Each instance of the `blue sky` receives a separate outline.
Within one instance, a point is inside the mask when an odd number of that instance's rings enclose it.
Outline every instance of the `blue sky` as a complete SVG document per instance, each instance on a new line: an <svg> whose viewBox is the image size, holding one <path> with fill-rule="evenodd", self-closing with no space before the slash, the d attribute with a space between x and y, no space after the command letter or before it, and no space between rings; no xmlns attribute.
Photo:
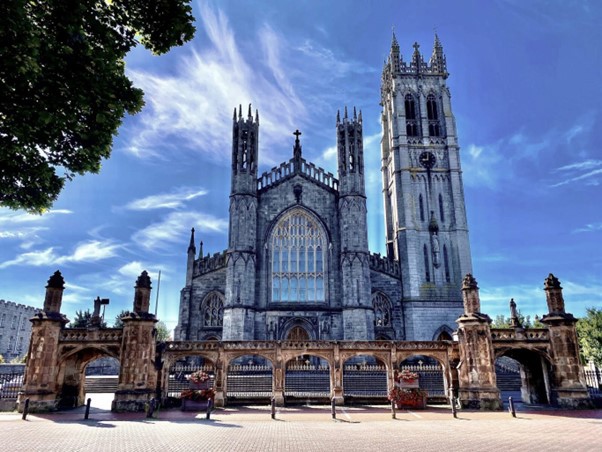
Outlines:
<svg viewBox="0 0 602 452"><path fill-rule="evenodd" d="M193 225L206 253L222 252L227 246L228 199L230 178L231 119L234 106L252 104L260 113L260 173L292 157L293 130L301 129L304 157L336 174L335 123L337 109L355 106L363 111L367 173L370 250L383 253L384 245L380 170L380 76L394 27L404 58L409 60L415 40L424 56L430 56L436 28L447 57L452 104L459 134L474 271L481 289L482 310L492 316L508 312L508 301L513 296L524 315L546 313L543 279L552 271L562 282L568 311L580 316L588 306L602 307L602 162L600 117L602 102L602 26L602 4L594 1L547 0L450 1L221 1L193 2L197 33L194 41L159 58L137 48L127 58L127 72L145 92L146 108L138 115L126 118L115 139L112 157L104 162L100 174L79 177L68 184L52 210L41 217L0 208L0 298L42 307L47 278L59 268L67 281L62 311L72 318L76 310L91 308L94 297L111 298L106 314L109 325L122 309L131 309L136 276L145 268L153 278L152 306L155 302L158 270L162 271L158 314L172 329L177 321L180 291L185 281L186 250Z"/></svg>

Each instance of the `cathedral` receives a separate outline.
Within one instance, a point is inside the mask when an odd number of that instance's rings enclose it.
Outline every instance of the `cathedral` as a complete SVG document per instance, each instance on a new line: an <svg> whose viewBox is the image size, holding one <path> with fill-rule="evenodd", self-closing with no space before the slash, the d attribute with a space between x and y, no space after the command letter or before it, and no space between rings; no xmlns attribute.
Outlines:
<svg viewBox="0 0 602 452"><path fill-rule="evenodd" d="M193 228L188 249L186 280L181 296L175 340L426 340L449 339L463 310L461 291L462 277L472 271L458 141L451 106L446 59L437 35L430 60L424 60L416 43L410 61L403 60L394 34L389 56L384 65L381 84L382 128L381 153L386 255L371 253L368 246L362 114L346 108L336 116L338 172L335 176L303 158L300 132L296 130L292 159L258 176L259 112L234 110L228 242L227 250L211 255L197 254Z"/></svg>

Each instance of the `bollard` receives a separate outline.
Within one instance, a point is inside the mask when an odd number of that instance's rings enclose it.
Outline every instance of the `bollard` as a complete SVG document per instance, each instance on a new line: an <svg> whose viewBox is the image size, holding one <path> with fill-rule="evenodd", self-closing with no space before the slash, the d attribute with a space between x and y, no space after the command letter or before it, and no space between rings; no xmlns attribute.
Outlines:
<svg viewBox="0 0 602 452"><path fill-rule="evenodd" d="M335 400L334 397L331 401L331 411L332 419L336 419L336 409Z"/></svg>
<svg viewBox="0 0 602 452"><path fill-rule="evenodd" d="M28 397L25 401L24 406L22 417L22 420L26 420L26 418L28 414L30 400Z"/></svg>
<svg viewBox="0 0 602 452"><path fill-rule="evenodd" d="M156 407L156 400L155 398L151 398L148 408L147 415L146 417L148 418L152 418Z"/></svg>
<svg viewBox="0 0 602 452"><path fill-rule="evenodd" d="M206 419L209 420L210 420L210 416L212 408L213 402L213 400L211 399L208 400L206 415Z"/></svg>
<svg viewBox="0 0 602 452"><path fill-rule="evenodd" d="M273 419L273 421L276 417L276 405L275 398L272 398L271 401L271 419Z"/></svg>
<svg viewBox="0 0 602 452"><path fill-rule="evenodd" d="M451 399L451 406L452 416L455 418L457 418L457 412L456 399L457 398L453 397Z"/></svg>
<svg viewBox="0 0 602 452"><path fill-rule="evenodd" d="M396 419L396 406L395 401L392 401L391 403L391 407L392 419Z"/></svg>
<svg viewBox="0 0 602 452"><path fill-rule="evenodd" d="M88 398L87 400L85 412L84 419L86 419L86 421L89 417L90 408L91 404L91 398Z"/></svg>
<svg viewBox="0 0 602 452"><path fill-rule="evenodd" d="M516 417L516 414L513 399L510 395L509 400L509 411L512 416L512 417Z"/></svg>

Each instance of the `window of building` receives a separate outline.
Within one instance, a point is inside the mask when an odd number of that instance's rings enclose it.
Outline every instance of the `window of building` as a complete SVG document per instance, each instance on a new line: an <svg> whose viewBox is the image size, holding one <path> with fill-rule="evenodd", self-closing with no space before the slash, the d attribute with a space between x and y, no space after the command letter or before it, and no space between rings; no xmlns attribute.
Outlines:
<svg viewBox="0 0 602 452"><path fill-rule="evenodd" d="M424 207L423 198L421 194L419 196L419 205L420 221L423 222L425 221L424 211Z"/></svg>
<svg viewBox="0 0 602 452"><path fill-rule="evenodd" d="M390 327L392 315L391 314L392 309L391 304L389 300L386 296L378 292L373 294L372 301L374 310L375 324L376 327Z"/></svg>
<svg viewBox="0 0 602 452"><path fill-rule="evenodd" d="M17 315L14 315L12 321L11 328L16 328L17 320Z"/></svg>
<svg viewBox="0 0 602 452"><path fill-rule="evenodd" d="M430 270L428 252L428 251L426 243L423 247L423 253L425 269L425 274L426 282L430 282Z"/></svg>
<svg viewBox="0 0 602 452"><path fill-rule="evenodd" d="M435 96L431 94L427 96L427 117L429 125L429 136L433 136L436 137L440 136L440 130L438 110L437 102Z"/></svg>
<svg viewBox="0 0 602 452"><path fill-rule="evenodd" d="M412 137L418 136L418 129L417 125L416 116L415 100L411 94L407 94L405 97L405 106L406 128L406 132L407 136Z"/></svg>
<svg viewBox="0 0 602 452"><path fill-rule="evenodd" d="M6 318L6 314L4 313L3 313L0 319L0 327L3 327L5 323Z"/></svg>
<svg viewBox="0 0 602 452"><path fill-rule="evenodd" d="M325 250L326 242L326 236L325 232L319 223L305 211L301 209L294 209L282 217L272 232L270 240L272 263L271 267L272 271L271 279L272 285L272 302L291 302L312 303L325 301L325 273L327 266Z"/></svg>
<svg viewBox="0 0 602 452"><path fill-rule="evenodd" d="M223 323L223 295L217 292L211 292L204 300L201 305L203 324L206 327L221 327Z"/></svg>
<svg viewBox="0 0 602 452"><path fill-rule="evenodd" d="M440 193L438 197L439 205L439 210L441 224L445 222L444 206L443 203L443 199L441 194Z"/></svg>
<svg viewBox="0 0 602 452"><path fill-rule="evenodd" d="M444 269L446 282L450 282L450 271L449 266L448 253L446 245L445 246L444 244L443 249Z"/></svg>

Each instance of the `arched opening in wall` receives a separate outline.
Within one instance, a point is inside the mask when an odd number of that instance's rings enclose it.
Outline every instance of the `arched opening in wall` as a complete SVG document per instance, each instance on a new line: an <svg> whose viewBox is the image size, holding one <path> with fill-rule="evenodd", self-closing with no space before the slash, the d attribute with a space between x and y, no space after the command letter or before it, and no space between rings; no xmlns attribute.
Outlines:
<svg viewBox="0 0 602 452"><path fill-rule="evenodd" d="M179 406L186 411L205 411L208 399L213 398L215 387L215 366L213 362L204 356L194 355L189 356L181 356L168 367L168 372L162 376L162 385L164 393L164 407L175 407Z"/></svg>
<svg viewBox="0 0 602 452"><path fill-rule="evenodd" d="M253 403L268 403L272 397L272 380L273 374L272 363L267 359L258 355L244 355L234 359L229 363L226 378L226 386L225 390L228 404Z"/></svg>
<svg viewBox="0 0 602 452"><path fill-rule="evenodd" d="M330 381L330 367L328 361L318 356L306 355L300 355L286 362L285 373L284 390L285 402L289 404L310 403L314 402L321 403L327 403L330 399L331 392Z"/></svg>
<svg viewBox="0 0 602 452"><path fill-rule="evenodd" d="M448 396L448 384L443 367L439 361L435 358L423 355L412 355L402 361L397 368L398 372L403 372L416 374L419 377L407 387L410 389L417 388L424 392L429 404L444 404L448 403L447 394ZM404 382L396 381L396 387L404 387Z"/></svg>
<svg viewBox="0 0 602 452"><path fill-rule="evenodd" d="M306 341L310 340L310 336L308 332L302 326L296 325L291 328L288 332L286 336L286 341Z"/></svg>
<svg viewBox="0 0 602 452"><path fill-rule="evenodd" d="M452 341L452 337L450 333L446 331L442 331L437 337L436 340L439 341Z"/></svg>
<svg viewBox="0 0 602 452"><path fill-rule="evenodd" d="M85 369L85 395L84 400L91 398L91 406L96 408L110 410L112 402L114 398L114 394L118 387L120 363L116 358L110 357L101 357L88 363Z"/></svg>
<svg viewBox="0 0 602 452"><path fill-rule="evenodd" d="M387 398L387 369L384 363L373 356L369 355L361 355L348 359L343 365L343 389L345 400L345 404L360 403L385 403Z"/></svg>
<svg viewBox="0 0 602 452"><path fill-rule="evenodd" d="M506 403L511 395L514 401L521 401L527 404L549 404L550 398L550 380L549 371L550 367L545 357L541 354L535 351L524 349L512 349L501 352L495 362L497 385L501 393L502 400Z"/></svg>

